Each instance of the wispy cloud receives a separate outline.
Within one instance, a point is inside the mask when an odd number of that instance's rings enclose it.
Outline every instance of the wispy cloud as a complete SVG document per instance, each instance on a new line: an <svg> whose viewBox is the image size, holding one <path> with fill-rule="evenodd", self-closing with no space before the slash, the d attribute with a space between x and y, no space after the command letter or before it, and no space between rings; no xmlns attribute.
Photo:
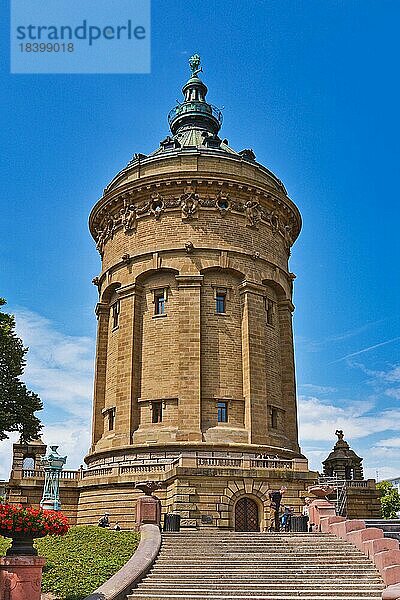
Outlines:
<svg viewBox="0 0 400 600"><path fill-rule="evenodd" d="M58 422L48 422L47 419L43 418L45 424L42 434L43 442L48 445L58 445L60 454L67 457L66 469L77 469L83 462L83 458L87 453L90 443L90 420L70 419L66 421ZM10 474L12 459L12 444L18 441L18 434L11 434L10 439L0 442L0 479L8 479Z"/></svg>
<svg viewBox="0 0 400 600"><path fill-rule="evenodd" d="M376 445L376 446L380 447L393 448L400 448L400 435L399 437L395 437L379 440Z"/></svg>
<svg viewBox="0 0 400 600"><path fill-rule="evenodd" d="M342 342L349 339L357 336L367 331L376 325L384 321L383 319L366 323L358 327L331 335L319 340L311 340L307 338L299 336L296 336L296 343L303 345L310 352L319 352L324 346Z"/></svg>
<svg viewBox="0 0 400 600"><path fill-rule="evenodd" d="M368 384L374 388L375 392L379 395L383 395L400 400L400 365L391 365L385 370L370 369L361 362L349 361L349 366L359 369L369 377Z"/></svg>
<svg viewBox="0 0 400 600"><path fill-rule="evenodd" d="M24 345L29 347L27 357L27 365L22 378L29 388L38 393L44 404L44 410L38 414L45 426L42 433L43 443L60 445L60 453L68 456L67 468L76 468L81 464L90 444L90 430L92 395L94 340L84 336L72 336L64 334L48 319L34 312L24 309L17 309L11 312L15 313L17 334L23 339ZM0 441L0 478L8 478L11 465L12 443L17 441L17 435L11 435L10 440Z"/></svg>
<svg viewBox="0 0 400 600"><path fill-rule="evenodd" d="M388 410L377 413L373 412L375 408L371 401L360 402L350 401L341 406L335 403L323 401L316 397L299 396L299 425L300 437L302 441L335 441L334 433L336 429L343 429L347 437L356 439L365 437L374 433L395 430L400 428L400 410Z"/></svg>
<svg viewBox="0 0 400 600"><path fill-rule="evenodd" d="M400 336L398 336L398 337L390 339L362 349L352 353L346 355L327 364L329 364L329 365L333 364L352 358L361 354L363 354L375 349L385 346L388 344L395 342L400 340Z"/></svg>
<svg viewBox="0 0 400 600"><path fill-rule="evenodd" d="M400 429L400 409L394 409L378 410L373 401L369 400L361 402L353 401L342 402L327 401L314 396L300 396L299 401L299 430L300 440L303 451L309 458L311 469L321 470L321 463L327 456L336 441L334 433L336 429L344 430L346 438L356 452L360 453L364 458L364 468L367 476L374 478L379 470L381 480L385 477L394 477L400 474L398 463L398 455L400 444L400 438L394 437ZM385 439L379 439L380 435L386 435ZM371 443L370 439L377 440Z"/></svg>
<svg viewBox="0 0 400 600"><path fill-rule="evenodd" d="M307 383L305 384L301 384L299 388L306 389L310 392L316 394L324 394L333 393L337 391L336 388L328 386L324 386Z"/></svg>
<svg viewBox="0 0 400 600"><path fill-rule="evenodd" d="M85 418L89 417L91 410L93 367L94 342L90 337L69 336L59 331L51 321L36 313L25 309L18 309L14 312L16 319L16 331L28 348L27 363L23 378L31 389L39 394L45 404L60 408L68 414Z"/></svg>

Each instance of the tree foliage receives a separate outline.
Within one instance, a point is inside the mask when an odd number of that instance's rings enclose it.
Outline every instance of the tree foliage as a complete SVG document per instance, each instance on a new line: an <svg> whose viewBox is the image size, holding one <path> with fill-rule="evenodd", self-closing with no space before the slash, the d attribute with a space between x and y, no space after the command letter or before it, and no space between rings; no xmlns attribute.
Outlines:
<svg viewBox="0 0 400 600"><path fill-rule="evenodd" d="M15 333L15 320L12 315L0 312L0 440L7 439L10 432L19 432L21 441L25 442L37 438L42 427L41 423L34 413L43 408L42 403L38 395L28 389L20 379L26 363L25 358L28 349L24 347L22 341ZM0 297L0 308L6 304L5 300Z"/></svg>
<svg viewBox="0 0 400 600"><path fill-rule="evenodd" d="M382 514L384 518L389 519L393 518L397 518L397 514L400 509L400 495L398 491L389 481L383 481L376 484L376 486L380 493L380 498L382 509Z"/></svg>

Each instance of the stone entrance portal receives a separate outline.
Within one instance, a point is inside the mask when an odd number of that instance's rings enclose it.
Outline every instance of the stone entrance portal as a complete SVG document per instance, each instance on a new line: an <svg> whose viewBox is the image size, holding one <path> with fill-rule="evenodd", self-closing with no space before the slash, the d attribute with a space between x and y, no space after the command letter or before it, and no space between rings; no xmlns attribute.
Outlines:
<svg viewBox="0 0 400 600"><path fill-rule="evenodd" d="M239 499L235 506L235 531L248 531L250 532L255 531L259 531L259 520L258 507L256 502L248 497Z"/></svg>

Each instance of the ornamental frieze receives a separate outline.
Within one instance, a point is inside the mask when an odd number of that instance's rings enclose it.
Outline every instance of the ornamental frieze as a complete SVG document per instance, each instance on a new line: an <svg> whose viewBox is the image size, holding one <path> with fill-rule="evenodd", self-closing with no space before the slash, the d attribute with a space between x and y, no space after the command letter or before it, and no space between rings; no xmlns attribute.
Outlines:
<svg viewBox="0 0 400 600"><path fill-rule="evenodd" d="M95 238L99 254L103 255L105 243L114 237L115 233L121 229L128 235L136 234L137 222L142 217L149 216L159 221L165 212L180 209L182 221L186 222L198 218L201 209L214 209L224 218L229 212L242 214L245 218L245 225L252 229L258 230L261 223L265 224L270 227L273 233L281 235L288 251L293 243L296 236L296 218L290 210L286 210L284 215L281 210L269 210L259 202L261 194L256 195L245 201L233 197L227 192L220 190L216 194L200 195L194 187L189 187L179 196L165 196L157 191L152 193L148 199L140 202L135 202L135 194L131 192L126 192L111 200L102 210L97 219L99 224L95 230ZM284 203L271 195L267 195L268 200L280 205L280 209L287 208Z"/></svg>

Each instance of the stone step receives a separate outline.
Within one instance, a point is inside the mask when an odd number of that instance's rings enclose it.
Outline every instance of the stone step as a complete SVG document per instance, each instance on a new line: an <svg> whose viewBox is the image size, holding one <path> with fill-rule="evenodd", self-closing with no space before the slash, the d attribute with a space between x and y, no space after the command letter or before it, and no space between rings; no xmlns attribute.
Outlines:
<svg viewBox="0 0 400 600"><path fill-rule="evenodd" d="M352 561L351 563L347 562L336 563L294 563L290 565L290 568L299 571L311 571L315 570L322 571L330 571L335 570L342 571L347 569L360 571L371 570L374 568L371 562L365 561L357 563ZM252 561L246 563L243 561L226 561L222 566L220 562L216 561L214 571L219 572L234 571L238 570L263 571L273 573L278 573L282 572L282 563L278 562L274 564L268 562L258 564ZM162 563L160 558L153 568L166 570L174 569L185 570L196 569L205 572L210 572L209 565L205 565L201 561L192 562L188 559L187 561L180 563L165 560ZM286 572L289 570L289 563L285 563Z"/></svg>
<svg viewBox="0 0 400 600"><path fill-rule="evenodd" d="M241 539L216 540L204 538L206 539L193 538L189 540L184 538L174 539L175 540L162 538L162 544L166 546L187 546L187 544L193 542L198 546L217 545L215 546L230 545L245 546L250 544L255 545L274 545L289 544L297 545L308 544L306 545L321 547L326 545L343 546L348 546L349 542L338 538L328 539L315 539L313 535L309 534L309 537L304 539L297 538L296 536L282 538L274 536L265 538L260 538L253 540L251 538Z"/></svg>
<svg viewBox="0 0 400 600"><path fill-rule="evenodd" d="M317 550L325 548L340 549L352 548L351 544L328 543L322 544L314 544L298 543L293 540L290 541L253 543L249 542L238 544L233 544L229 543L223 544L215 544L211 543L205 544L198 544L193 541L193 547L198 548L239 548L242 550L253 547L262 549L265 548L297 548L306 546L306 547ZM180 543L166 544L164 541L161 547L170 549L179 548L183 549L187 548L187 544L178 544Z"/></svg>
<svg viewBox="0 0 400 600"><path fill-rule="evenodd" d="M186 540L183 538L173 540L162 538L162 544L166 546L187 546L189 541L195 542L197 546L205 546L209 545L222 546L229 545L227 546L238 545L244 546L249 544L256 545L282 545L291 544L295 545L304 544L321 547L326 545L343 546L351 545L347 541L337 538L316 540L313 535L309 534L309 537L305 539L301 539L294 537L278 538L274 536L270 538L252 540L251 538L243 540L237 540L233 539L225 540L199 539L195 538L191 540Z"/></svg>
<svg viewBox="0 0 400 600"><path fill-rule="evenodd" d="M207 540L224 542L241 541L248 539L256 541L271 539L275 539L279 540L284 539L311 540L317 541L326 540L337 540L336 535L325 533L294 532L258 533L240 533L222 534L214 533L210 534L195 532L191 534L179 532L181 533L162 533L162 540L188 540L195 539L201 541Z"/></svg>
<svg viewBox="0 0 400 600"><path fill-rule="evenodd" d="M320 547L312 547L308 548L303 545L296 546L290 545L292 546L265 546L244 548L236 546L221 548L210 545L204 547L194 548L191 550L199 555L205 553L209 554L217 552L225 553L248 554L259 554L288 553L308 553L318 555L322 553L327 554L334 554L338 553L355 555L356 554L363 554L354 547L356 546L346 547L332 547L328 546ZM174 553L178 555L187 554L187 548L183 547L176 547L166 548L162 545L162 550L168 551L169 554Z"/></svg>
<svg viewBox="0 0 400 600"><path fill-rule="evenodd" d="M306 568L298 569L294 572L302 576L315 574L315 576L324 577L330 573L334 576L338 576L342 577L353 574L357 577L367 574L375 575L379 572L372 568L366 569L354 569L350 566L341 568L321 569ZM262 577L278 577L282 570L272 569L257 569L257 566L252 569L231 567L230 569L226 569L222 572L214 571L222 576L224 572L228 575L235 574L247 575L251 577L257 576ZM175 574L181 577L192 574L205 576L210 572L199 567L196 569L180 569L176 568L172 565L169 569L158 569L155 566L151 573L158 576Z"/></svg>
<svg viewBox="0 0 400 600"><path fill-rule="evenodd" d="M332 533L321 533L317 532L309 533L306 531L281 531L277 532L261 531L229 531L225 533L217 530L208 532L203 530L201 531L165 531L161 534L163 538L183 538L188 539L192 537L199 539L207 539L209 538L223 540L238 538L242 539L246 537L255 539L259 538L274 537L278 538L281 537L298 537L320 539L335 539L336 536Z"/></svg>
<svg viewBox="0 0 400 600"><path fill-rule="evenodd" d="M181 581L240 581L255 581L253 575L247 571L239 572L233 570L229 572L219 572L205 573L201 571L195 572L191 571L176 573L172 573L168 571L161 573L152 570L151 575L151 581L174 581L178 583ZM293 573L286 573L276 572L274 575L274 581L286 581L289 576L291 580L301 579L303 581L310 579L321 581L331 580L336 581L338 576L337 572L317 572L313 571L308 573L295 572ZM344 576L348 579L353 579L356 581L376 581L379 583L382 581L378 571L372 570L364 573L352 572L349 568L349 574ZM264 574L262 571L258 573L257 580L266 578L272 574L268 572ZM146 575L148 579L150 575Z"/></svg>
<svg viewBox="0 0 400 600"><path fill-rule="evenodd" d="M298 550L292 549L286 552L282 549L277 550L272 552L266 551L261 552L257 551L245 551L239 552L235 549L230 551L221 551L213 549L213 548L203 552L197 550L190 553L190 557L200 559L203 557L210 557L217 556L225 558L236 557L241 558L247 556L256 560L261 558L265 560L269 556L279 558L277 557L289 556L290 558L297 557L302 558L306 557L313 558L322 557L326 558L336 557L340 558L347 557L352 557L356 558L362 555L357 551L348 552L344 551L336 552L332 551L308 552L302 548ZM168 551L165 554L178 560L187 557L187 552Z"/></svg>
<svg viewBox="0 0 400 600"><path fill-rule="evenodd" d="M283 565L281 560L266 560L254 561L249 558L237 560L230 559L224 560L216 558L212 559L207 559L196 561L189 558L181 561L177 564L171 557L158 559L157 565L169 566L179 565L188 567L201 565L205 569L218 568L229 566L236 566L239 564L243 566L263 567L276 567L277 569L297 567L304 565L304 561L300 559L299 560L286 558ZM318 562L307 560L307 563L317 565L324 568L331 565L332 560L318 560ZM370 565L368 558L351 560L351 565ZM337 566L344 565L348 565L349 561L345 559L338 559L334 561Z"/></svg>
<svg viewBox="0 0 400 600"><path fill-rule="evenodd" d="M129 596L129 600L297 600L380 600L384 585L378 572L366 556L349 543L333 536L324 534L212 533L187 532L163 534L161 552L152 570Z"/></svg>
<svg viewBox="0 0 400 600"><path fill-rule="evenodd" d="M321 547L326 545L341 546L348 546L349 542L338 538L321 540L316 540L311 536L307 539L299 539L295 537L281 539L277 539L276 537L264 539L250 540L252 539L240 540L221 540L215 541L211 539L201 540L196 539L190 540L183 540L179 539L175 540L166 540L162 538L163 545L168 546L187 546L189 541L194 543L198 546L205 546L209 545L222 546L245 546L250 544L255 545L297 545L308 544L306 545Z"/></svg>
<svg viewBox="0 0 400 600"><path fill-rule="evenodd" d="M334 589L338 591L343 589L352 590L357 589L370 590L372 586L375 590L384 589L384 586L378 583L373 585L369 582L360 582L356 580L343 582L339 582L335 581L333 586L332 582L322 580L304 581L301 580L296 582L290 581L290 590L301 589L307 590L312 589ZM263 590L267 589L274 590L288 590L288 582L253 582L237 582L233 580L229 587L230 590ZM173 587L174 591L199 589L199 585L204 588L207 583L207 590L211 591L221 589L226 590L227 582L218 582L205 580L200 582L176 582ZM163 582L144 581L140 584L140 589L159 590L171 587L171 583L167 581Z"/></svg>
<svg viewBox="0 0 400 600"><path fill-rule="evenodd" d="M220 594L204 595L204 593L195 594L184 592L183 594L169 593L155 594L147 592L142 593L136 592L127 596L128 600L137 600L139 597L142 600L224 600L228 597L234 600L283 600L299 600L299 598L310 600L360 600L360 598L369 598L369 600L381 600L381 593L372 591L364 594L363 592L354 594L348 592L343 595L335 592L320 594L319 590L315 589L308 592L297 592L294 595L290 590L281 594L277 594L269 592L250 594L241 594L240 592L233 596L228 596L225 594Z"/></svg>
<svg viewBox="0 0 400 600"><path fill-rule="evenodd" d="M241 585L251 585L256 581L271 585L270 579L259 577L256 579L253 577L236 577L233 575L230 577L216 577L212 578L206 577L191 577L176 579L168 577L163 578L153 577L149 579L144 579L140 586L149 583L163 587L164 585L173 588L182 584L192 584L199 583L206 585L217 583L222 586ZM323 584L329 584L336 583L336 577L324 578L310 576L308 577L300 576L290 580L290 585L295 586L299 584L314 585L318 587ZM379 576L362 578L360 577L350 577L345 579L349 586L356 585L360 583L367 585L381 585L381 579ZM287 577L274 579L273 585L287 585ZM341 584L346 585L342 581Z"/></svg>
<svg viewBox="0 0 400 600"><path fill-rule="evenodd" d="M264 554L269 553L271 554L275 552L280 553L297 553L299 552L319 555L320 553L333 554L331 553L352 554L361 553L353 546L349 548L340 546L336 547L325 546L321 547L313 547L307 548L302 545L296 546L293 545L289 546L257 546L246 548L242 548L237 546L225 547L217 547L210 545L193 548L193 552L200 554L205 553L209 554L215 552L245 554ZM187 554L187 548L183 547L167 547L162 546L162 549L168 551L168 553L183 554Z"/></svg>
<svg viewBox="0 0 400 600"><path fill-rule="evenodd" d="M377 571L368 571L360 572L356 570L338 570L332 571L332 575L320 570L316 570L302 571L298 573L287 572L286 580L290 574L290 580L305 579L319 579L327 578L335 580L335 578L345 578L348 580L356 578L360 580L367 576L380 579ZM279 572L275 571L242 570L236 572L232 569L230 572L226 572L225 577L222 573L218 576L215 576L214 579L238 579L239 577L252 581L255 577L259 580L285 580L285 578L279 576ZM162 579L178 577L185 580L189 580L193 579L200 580L208 579L208 572L200 571L196 572L192 571L179 571L175 573L170 570L161 572L153 570L152 576Z"/></svg>

